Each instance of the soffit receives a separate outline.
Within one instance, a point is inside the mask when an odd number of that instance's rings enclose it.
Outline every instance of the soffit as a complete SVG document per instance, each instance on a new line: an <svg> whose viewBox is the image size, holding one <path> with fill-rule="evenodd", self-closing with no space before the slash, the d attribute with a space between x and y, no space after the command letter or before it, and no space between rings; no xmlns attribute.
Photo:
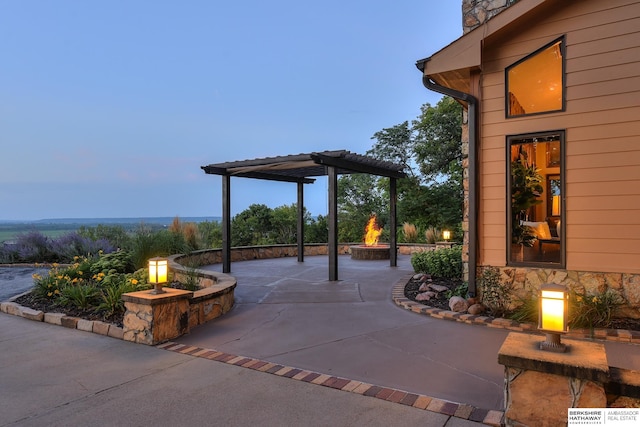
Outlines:
<svg viewBox="0 0 640 427"><path fill-rule="evenodd" d="M424 75L433 76L439 75L441 80L455 82L457 78L449 73L457 72L458 77L463 75L462 70L468 71L481 68L482 52L483 44L487 39L497 35L514 25L521 25L527 14L546 3L553 3L558 0L520 0L473 30L454 41L425 60Z"/></svg>

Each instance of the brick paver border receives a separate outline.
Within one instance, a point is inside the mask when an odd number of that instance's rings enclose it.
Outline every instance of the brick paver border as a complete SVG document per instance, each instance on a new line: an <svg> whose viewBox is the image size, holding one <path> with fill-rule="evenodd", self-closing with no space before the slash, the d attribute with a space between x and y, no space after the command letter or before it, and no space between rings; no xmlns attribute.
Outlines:
<svg viewBox="0 0 640 427"><path fill-rule="evenodd" d="M354 393L395 403L449 416L482 423L491 426L502 426L504 412L495 410L488 410L445 400L354 380L291 367L256 359L193 346L189 346L173 342L167 342L156 346L156 348L201 358L254 370L294 380L301 381L346 392Z"/></svg>

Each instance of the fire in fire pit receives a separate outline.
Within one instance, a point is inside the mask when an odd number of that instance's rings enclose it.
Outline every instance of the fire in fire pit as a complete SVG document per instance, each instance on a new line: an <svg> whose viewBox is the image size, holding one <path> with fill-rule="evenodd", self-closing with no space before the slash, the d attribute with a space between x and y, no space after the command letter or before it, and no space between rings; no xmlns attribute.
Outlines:
<svg viewBox="0 0 640 427"><path fill-rule="evenodd" d="M377 225L376 216L372 214L365 228L364 245L355 246L351 247L351 258L357 260L382 260L390 258L390 249L388 245L378 244L378 241L383 229Z"/></svg>

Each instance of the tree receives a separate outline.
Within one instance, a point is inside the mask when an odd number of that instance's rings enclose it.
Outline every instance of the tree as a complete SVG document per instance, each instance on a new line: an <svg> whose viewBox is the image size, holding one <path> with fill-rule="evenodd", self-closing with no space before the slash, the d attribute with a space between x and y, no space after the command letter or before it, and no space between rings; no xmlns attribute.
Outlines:
<svg viewBox="0 0 640 427"><path fill-rule="evenodd" d="M451 97L443 97L434 108L428 103L421 107L421 114L413 123L413 128L416 133L414 150L421 172L426 180L440 182L451 179L461 182L462 178L462 147L461 142L462 108L460 104Z"/></svg>
<svg viewBox="0 0 640 427"><path fill-rule="evenodd" d="M272 220L271 209L267 206L263 204L251 204L249 208L243 211L232 218L231 229L231 238L232 246L248 246L255 245L270 244L269 233L272 227Z"/></svg>
<svg viewBox="0 0 640 427"><path fill-rule="evenodd" d="M310 218L305 228L305 243L328 243L328 218L322 215L318 215L316 219Z"/></svg>
<svg viewBox="0 0 640 427"><path fill-rule="evenodd" d="M398 203L397 207L398 223L411 222L423 228L430 226L441 227L454 227L461 223L463 198L462 183L462 159L461 136L462 106L450 97L443 97L434 108L429 104L423 105L419 116L411 124L407 121L377 132L373 136L374 144L366 154L375 158L403 165L407 178L397 180ZM372 212L377 212L382 221L388 221L388 179L368 175L359 177L355 175L340 178L338 191L339 209L339 240L352 242Z"/></svg>
<svg viewBox="0 0 640 427"><path fill-rule="evenodd" d="M342 242L360 242L364 234L364 228L371 214L376 214L382 222L388 215L388 198L379 186L379 177L367 174L352 174L339 177L337 194L338 202L338 240Z"/></svg>
<svg viewBox="0 0 640 427"><path fill-rule="evenodd" d="M270 238L274 243L283 244L292 244L297 242L297 225L298 221L297 214L297 205L294 204L277 207L272 210L272 220L271 218L272 228ZM311 219L310 215L304 207L303 212L303 220L306 225Z"/></svg>

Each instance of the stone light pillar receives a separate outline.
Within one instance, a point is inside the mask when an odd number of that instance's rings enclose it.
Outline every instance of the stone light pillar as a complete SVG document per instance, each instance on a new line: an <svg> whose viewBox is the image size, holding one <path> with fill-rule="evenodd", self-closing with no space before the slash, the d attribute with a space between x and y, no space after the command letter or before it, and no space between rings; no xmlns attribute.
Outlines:
<svg viewBox="0 0 640 427"><path fill-rule="evenodd" d="M604 385L609 379L609 369L604 345L600 343L565 339L562 341L570 347L568 353L557 353L540 350L538 346L543 339L539 336L517 333L510 333L499 351L498 362L505 366L505 425L522 427L527 426L556 426L567 425L568 408L605 408L607 403Z"/></svg>
<svg viewBox="0 0 640 427"><path fill-rule="evenodd" d="M189 299L194 292L164 287L165 293L161 294L151 294L147 291L141 291L123 294L122 298L125 303L126 312L124 317L123 340L150 345L161 343L188 333L189 329Z"/></svg>

